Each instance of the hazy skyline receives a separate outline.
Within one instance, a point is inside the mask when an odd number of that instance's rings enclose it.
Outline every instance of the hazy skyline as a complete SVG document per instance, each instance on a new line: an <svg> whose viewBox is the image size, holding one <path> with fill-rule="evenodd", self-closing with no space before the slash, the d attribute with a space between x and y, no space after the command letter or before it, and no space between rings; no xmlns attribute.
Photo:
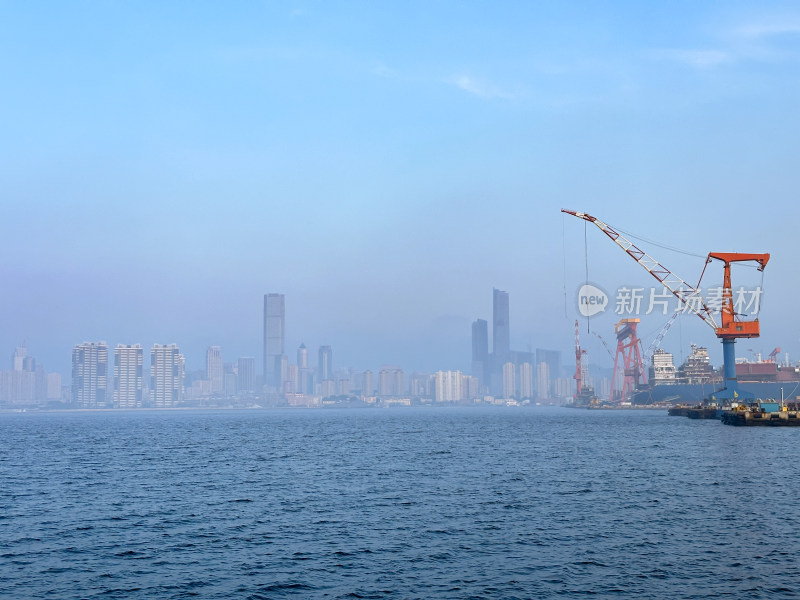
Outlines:
<svg viewBox="0 0 800 600"><path fill-rule="evenodd" d="M38 4L0 2L0 76L3 80L0 176L2 184L1 345L9 355L23 342L48 370L68 375L72 347L84 341L179 344L190 369L202 369L207 347L218 344L227 363L241 356L261 357L263 296L272 292L286 295L286 350L291 358L299 345L333 347L336 368L396 364L412 370L470 369L470 323L492 316L492 287L510 292L511 348L553 348L568 353L573 345L574 293L585 278L583 223L558 211L563 207L589 212L626 231L701 255L714 251L770 252L761 317L762 338L737 344L738 356L779 347L800 359L800 317L795 313L798 194L800 7L793 3L558 3L414 2L401 4L286 2L110 4L79 2ZM624 285L651 286L651 278L597 230L587 230L589 279L609 291ZM662 345L679 357L692 341L708 347L715 363L722 361L718 342L708 327L689 316L680 318ZM641 242L642 247L690 282L698 278L704 261ZM598 317L590 326L612 342L614 314ZM606 352L581 328L592 362L603 366ZM750 268L734 271L734 285L760 283ZM647 316L640 330L652 336L668 317ZM721 267L711 265L703 283L719 284Z"/></svg>

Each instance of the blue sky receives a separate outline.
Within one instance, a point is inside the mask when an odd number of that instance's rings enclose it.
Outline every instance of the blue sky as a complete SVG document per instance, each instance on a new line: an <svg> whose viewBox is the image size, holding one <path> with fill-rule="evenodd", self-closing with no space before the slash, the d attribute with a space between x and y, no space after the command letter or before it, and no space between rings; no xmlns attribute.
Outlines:
<svg viewBox="0 0 800 600"><path fill-rule="evenodd" d="M772 252L765 276L761 339L741 342L738 355L780 347L800 359L800 319L794 309L797 283L800 8L795 3L324 2L87 2L31 3L0 1L0 164L2 315L0 350L10 354L21 341L52 370L68 373L70 348L83 340L149 344L177 342L192 368L202 368L206 346L222 345L224 360L261 355L262 294L277 291L287 296L287 351L291 358L298 343L333 345L335 366L370 368L396 363L407 369L469 368L469 324L476 317L491 319L492 286L511 293L512 346L561 348L568 362L576 311L572 297L584 278L584 223L560 213L562 207L584 210L634 234L702 255L714 251ZM588 231L589 278L606 289L652 283L646 274L597 230ZM677 355L691 341L710 346L714 360L722 360L712 331L696 319L681 317L663 344ZM690 282L698 277L704 261L642 243L642 247ZM603 315L590 326L612 339L614 315ZM647 318L641 329L653 335L667 318ZM595 363L611 361L586 339ZM753 284L752 268L733 274Z"/></svg>

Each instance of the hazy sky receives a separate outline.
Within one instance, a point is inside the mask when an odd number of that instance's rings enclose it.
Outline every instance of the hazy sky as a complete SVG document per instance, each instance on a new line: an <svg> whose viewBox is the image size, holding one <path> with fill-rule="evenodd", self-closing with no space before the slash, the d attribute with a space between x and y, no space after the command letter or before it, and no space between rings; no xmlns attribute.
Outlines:
<svg viewBox="0 0 800 600"><path fill-rule="evenodd" d="M563 207L587 211L628 232L704 256L709 251L772 252L763 283L762 338L738 343L738 355L780 347L800 359L800 318L796 309L800 162L800 5L792 2L203 2L0 2L0 234L2 279L0 357L22 342L51 370L69 373L71 347L82 341L180 344L191 368L203 368L206 346L220 344L226 362L246 354L260 358L263 293L286 294L287 354L304 341L315 364L318 344L333 345L335 367L378 368L382 363L427 370L469 367L470 322L479 317L491 320L492 286L510 292L512 347L560 348L569 362L576 311L574 293L585 278L584 223L558 212ZM652 283L647 274L596 229L587 231L589 279L606 289ZM696 318L681 317L663 344L676 354L691 341L710 346L715 362L722 359L714 333ZM704 261L641 242L642 247L690 282L698 278ZM606 314L589 325L611 343L616 315ZM610 365L610 359L582 325L593 363ZM652 337L668 317L644 316L641 330ZM760 282L754 269L738 269L734 281ZM710 280L720 281L721 266L713 265Z"/></svg>

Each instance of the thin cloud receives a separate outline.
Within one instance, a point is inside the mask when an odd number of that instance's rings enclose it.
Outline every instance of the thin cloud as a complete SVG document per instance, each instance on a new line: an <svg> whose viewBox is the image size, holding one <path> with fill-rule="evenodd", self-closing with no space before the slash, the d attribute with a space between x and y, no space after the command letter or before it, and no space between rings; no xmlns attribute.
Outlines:
<svg viewBox="0 0 800 600"><path fill-rule="evenodd" d="M679 62L693 67L702 69L715 67L733 61L733 56L729 53L724 51L711 49L705 50L667 49L663 50L659 50L654 53L657 58Z"/></svg>
<svg viewBox="0 0 800 600"><path fill-rule="evenodd" d="M446 80L447 83L455 86L463 91L478 97L486 99L505 99L507 100L516 98L518 94L508 91L466 75L462 74L451 77Z"/></svg>
<svg viewBox="0 0 800 600"><path fill-rule="evenodd" d="M779 22L770 22L752 23L738 28L733 32L739 36L752 39L759 39L776 36L785 35L796 35L800 34L800 19L793 19Z"/></svg>
<svg viewBox="0 0 800 600"><path fill-rule="evenodd" d="M373 74L379 77L390 78L397 77L397 72L393 69L389 67L382 63L377 63L372 69Z"/></svg>

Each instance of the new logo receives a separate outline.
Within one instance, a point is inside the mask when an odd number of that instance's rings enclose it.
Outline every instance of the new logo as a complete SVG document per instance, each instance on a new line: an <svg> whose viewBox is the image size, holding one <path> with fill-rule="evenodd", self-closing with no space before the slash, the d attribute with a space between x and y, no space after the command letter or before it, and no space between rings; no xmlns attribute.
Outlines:
<svg viewBox="0 0 800 600"><path fill-rule="evenodd" d="M609 297L603 290L596 286L588 283L581 286L578 292L577 298L578 302L578 309L581 315L588 318L596 315L605 311L609 302Z"/></svg>

